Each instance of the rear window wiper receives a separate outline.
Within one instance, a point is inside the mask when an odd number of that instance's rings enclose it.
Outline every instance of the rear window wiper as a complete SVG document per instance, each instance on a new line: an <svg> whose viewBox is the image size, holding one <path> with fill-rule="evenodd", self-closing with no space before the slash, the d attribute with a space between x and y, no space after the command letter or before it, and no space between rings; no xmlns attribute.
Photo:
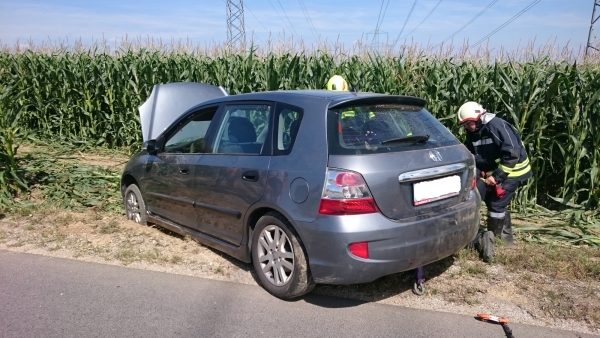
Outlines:
<svg viewBox="0 0 600 338"><path fill-rule="evenodd" d="M414 135L410 136L402 137L390 139L380 142L383 144L398 142L406 142L419 143L423 143L427 142L430 136L428 135Z"/></svg>

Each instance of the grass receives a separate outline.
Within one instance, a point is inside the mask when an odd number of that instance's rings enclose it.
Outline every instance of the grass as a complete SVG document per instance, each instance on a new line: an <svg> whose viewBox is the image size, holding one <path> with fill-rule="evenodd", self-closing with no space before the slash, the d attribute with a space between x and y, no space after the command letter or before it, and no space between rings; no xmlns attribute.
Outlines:
<svg viewBox="0 0 600 338"><path fill-rule="evenodd" d="M504 265L509 272L522 272L542 274L564 280L577 280L581 281L590 280L600 281L600 250L597 248L548 244L538 244L533 243L525 245L521 245L518 250L503 250L498 253L495 258L496 263Z"/></svg>

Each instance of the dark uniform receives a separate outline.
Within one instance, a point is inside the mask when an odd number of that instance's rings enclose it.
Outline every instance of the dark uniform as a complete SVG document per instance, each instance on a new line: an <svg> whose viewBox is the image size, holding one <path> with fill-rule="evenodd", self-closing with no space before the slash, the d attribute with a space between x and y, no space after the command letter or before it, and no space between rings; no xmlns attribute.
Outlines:
<svg viewBox="0 0 600 338"><path fill-rule="evenodd" d="M521 140L519 132L509 123L491 113L485 112L480 117L478 129L474 132L467 131L466 146L475 157L477 171L476 175L481 178L477 184L478 190L488 209L488 230L494 231L495 227L504 226L503 234L512 235L510 231L510 220L505 225L506 209L520 183L530 178L532 173L527 154ZM480 172L493 176L498 186L506 193L500 198L494 188L486 186L484 176Z"/></svg>

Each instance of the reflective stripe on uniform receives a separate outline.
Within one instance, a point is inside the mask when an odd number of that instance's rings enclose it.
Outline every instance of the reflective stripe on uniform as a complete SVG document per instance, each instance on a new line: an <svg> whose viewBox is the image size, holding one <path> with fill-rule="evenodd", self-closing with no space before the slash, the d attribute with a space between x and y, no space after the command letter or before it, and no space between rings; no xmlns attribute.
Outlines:
<svg viewBox="0 0 600 338"><path fill-rule="evenodd" d="M506 173L508 177L518 177L526 174L530 171L531 171L530 163L528 158L526 158L524 162L518 163L512 168L499 164L498 167L500 169L505 173Z"/></svg>
<svg viewBox="0 0 600 338"><path fill-rule="evenodd" d="M491 138L486 138L488 139L484 139L474 142L472 142L473 146L476 147L482 145L492 144L493 142Z"/></svg>
<svg viewBox="0 0 600 338"><path fill-rule="evenodd" d="M489 213L489 217L494 218L500 219L505 218L505 212L500 213L490 212Z"/></svg>

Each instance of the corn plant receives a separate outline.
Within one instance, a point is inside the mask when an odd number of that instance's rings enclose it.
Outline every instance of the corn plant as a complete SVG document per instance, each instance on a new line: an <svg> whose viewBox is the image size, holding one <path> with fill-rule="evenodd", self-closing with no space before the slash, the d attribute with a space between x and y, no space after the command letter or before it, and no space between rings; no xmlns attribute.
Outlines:
<svg viewBox="0 0 600 338"><path fill-rule="evenodd" d="M552 56L524 57L518 60L513 56L492 60L488 54L456 56L405 49L398 53L377 54L365 53L346 53L337 47L330 51L319 49L311 52L271 48L265 53L252 46L245 50L162 49L152 45L133 48L128 45L110 53L104 48L13 51L0 51L1 85L20 95L7 96L6 107L12 111L22 110L21 125L41 138L74 145L80 148L101 146L139 148L141 137L137 108L146 100L154 84L181 81L203 82L223 86L232 94L268 90L295 89L322 89L331 75L338 74L345 77L350 86L362 91L419 96L427 100L427 108L459 138L464 138L464 130L456 125L456 110L466 100L477 100L488 110L507 120L520 131L534 170L534 177L521 187L511 206L524 212L542 207L568 214L583 222L590 211L597 219L600 196L599 184L600 134L600 63L595 59L580 63Z"/></svg>
<svg viewBox="0 0 600 338"><path fill-rule="evenodd" d="M6 98L5 91L0 91L0 209L11 206L15 200L13 198L19 191L28 189L25 181L23 171L19 166L17 161L18 141L20 134L20 129L18 125L19 114L12 114L4 107L2 103Z"/></svg>

